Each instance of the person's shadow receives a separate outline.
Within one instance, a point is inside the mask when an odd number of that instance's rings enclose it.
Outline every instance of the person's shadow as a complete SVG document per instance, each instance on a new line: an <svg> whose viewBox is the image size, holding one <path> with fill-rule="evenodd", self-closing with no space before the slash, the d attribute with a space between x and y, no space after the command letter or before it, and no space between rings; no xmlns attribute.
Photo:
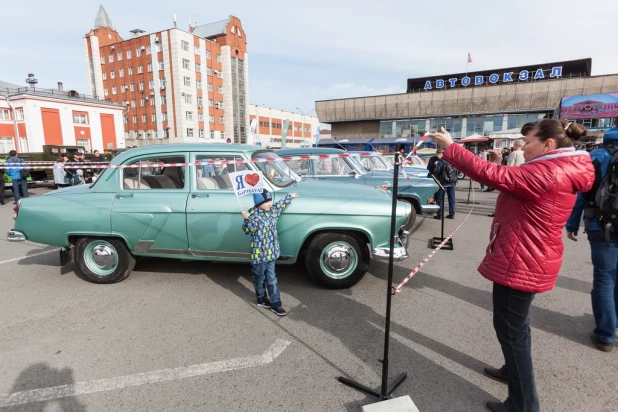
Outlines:
<svg viewBox="0 0 618 412"><path fill-rule="evenodd" d="M321 343L311 338L310 332L293 332L284 328L285 332L291 334L335 370L337 376L332 375L333 385L342 385L334 379L341 375L353 379L363 379L357 373L367 373L367 368L380 375L383 366L377 361L383 357L384 327L385 317L370 307L351 298L351 290L325 290L310 282L301 267L279 265L277 269L279 285L284 294L291 295L302 304L288 310L288 317L319 329L338 340L364 367L341 363L338 359L327 355L332 348L314 348ZM486 400L496 400L492 395L408 347L392 336L390 347L390 380L400 373L407 372L408 377L394 394L409 394L420 410L461 411L478 411ZM392 332L442 355L468 368L480 373L486 364L459 351L396 323L391 323ZM248 283L252 283L249 270L239 267L235 271L206 275L214 282L223 288L230 291L243 300L254 303L256 294L238 281L242 276ZM358 411L364 405L376 402L375 398L366 396L361 400L345 404L348 411ZM359 382L379 390L379 379L374 382ZM274 316L272 322L281 328ZM266 318L270 313L264 312Z"/></svg>
<svg viewBox="0 0 618 412"><path fill-rule="evenodd" d="M73 372L71 368L56 369L45 363L37 363L30 366L21 372L15 381L10 393L22 392L31 390L49 388L64 385L70 385L74 384ZM10 411L15 412L42 412L47 409L48 405L54 404L59 406L56 410L64 412L86 412L86 407L76 397L70 396L47 400L37 400L35 393L30 400L28 394L24 394L26 403L10 406Z"/></svg>

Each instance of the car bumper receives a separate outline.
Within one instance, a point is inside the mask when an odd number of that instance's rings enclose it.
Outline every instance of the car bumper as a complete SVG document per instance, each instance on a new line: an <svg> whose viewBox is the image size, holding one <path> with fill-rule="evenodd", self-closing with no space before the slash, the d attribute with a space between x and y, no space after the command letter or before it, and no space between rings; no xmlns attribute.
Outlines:
<svg viewBox="0 0 618 412"><path fill-rule="evenodd" d="M440 209L441 208L437 205L433 204L430 204L426 205L422 205L421 208L422 212L425 213L437 213Z"/></svg>
<svg viewBox="0 0 618 412"><path fill-rule="evenodd" d="M407 251L407 242L408 232L401 229L397 237L397 242L394 246L393 252L393 256L394 260L399 261L404 260L408 258ZM373 254L375 258L380 259L389 259L390 255L390 246L388 244L384 246L380 246L373 249Z"/></svg>
<svg viewBox="0 0 618 412"><path fill-rule="evenodd" d="M7 241L12 242L22 242L27 240L25 235L22 233L18 231L13 230L9 230L7 234Z"/></svg>

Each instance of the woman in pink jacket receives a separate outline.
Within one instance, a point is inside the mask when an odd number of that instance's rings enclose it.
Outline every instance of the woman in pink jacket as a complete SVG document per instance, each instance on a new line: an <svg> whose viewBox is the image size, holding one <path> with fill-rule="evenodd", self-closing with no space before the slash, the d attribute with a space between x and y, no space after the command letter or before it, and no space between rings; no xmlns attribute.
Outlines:
<svg viewBox="0 0 618 412"><path fill-rule="evenodd" d="M524 125L521 132L525 137L524 153L525 163L518 167L501 166L501 153L491 150L489 163L479 158L453 141L449 133L444 130L430 135L438 144L446 149L445 160L477 182L500 191L485 257L478 269L482 276L493 282L493 325L506 362L501 369L486 368L484 373L497 380L508 383L508 398L503 402L486 402L490 411L518 411L535 412L540 410L531 357L531 336L529 322L529 312L535 294L553 289L561 265L563 252L562 231L576 200L576 193L591 190L594 180L594 170L588 152L575 151L572 143L587 133L581 125L564 120L546 119Z"/></svg>

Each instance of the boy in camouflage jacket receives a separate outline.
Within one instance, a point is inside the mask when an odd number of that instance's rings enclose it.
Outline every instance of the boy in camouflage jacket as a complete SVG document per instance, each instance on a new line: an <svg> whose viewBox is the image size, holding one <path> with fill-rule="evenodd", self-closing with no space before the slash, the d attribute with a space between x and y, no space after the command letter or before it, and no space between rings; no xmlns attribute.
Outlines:
<svg viewBox="0 0 618 412"><path fill-rule="evenodd" d="M282 307L280 295L277 285L277 280L275 270L275 262L280 256L277 228L277 220L285 208L291 203L291 199L298 197L297 193L291 193L273 205L271 193L264 189L262 194L253 194L255 207L251 208L248 213L244 211L242 213L244 220L242 227L244 232L251 235L251 258L254 288L256 292L258 306L269 309L279 316L286 316L286 312ZM268 298L264 287L265 282L268 288Z"/></svg>

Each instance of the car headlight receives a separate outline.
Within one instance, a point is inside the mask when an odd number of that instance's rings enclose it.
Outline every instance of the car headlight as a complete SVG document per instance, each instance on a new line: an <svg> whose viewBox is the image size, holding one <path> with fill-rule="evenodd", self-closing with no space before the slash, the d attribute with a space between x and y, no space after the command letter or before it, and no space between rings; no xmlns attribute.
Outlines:
<svg viewBox="0 0 618 412"><path fill-rule="evenodd" d="M404 202L404 207L406 220L408 219L412 212L412 207L410 203L408 202Z"/></svg>

